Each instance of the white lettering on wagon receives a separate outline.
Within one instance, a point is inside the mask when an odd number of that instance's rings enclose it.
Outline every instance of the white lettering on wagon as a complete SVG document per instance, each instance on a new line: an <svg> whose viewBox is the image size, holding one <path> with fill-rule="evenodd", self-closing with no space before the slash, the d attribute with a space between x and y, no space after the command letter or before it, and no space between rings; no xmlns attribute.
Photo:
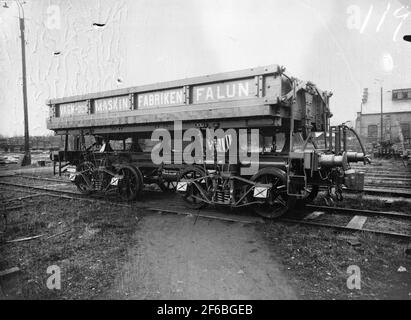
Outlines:
<svg viewBox="0 0 411 320"><path fill-rule="evenodd" d="M192 94L191 103L204 103L225 100L232 100L246 98L256 96L256 87L254 78L238 80L233 81L202 85L192 86L191 93ZM158 91L138 94L137 100L138 104L138 109L144 109L156 107L160 107L177 105L181 105L185 103L185 96L183 88L175 89Z"/></svg>
<svg viewBox="0 0 411 320"><path fill-rule="evenodd" d="M203 86L197 86L193 88L193 102L196 103L209 102L221 100L239 99L248 97L255 96L256 92L254 82L255 79L234 81Z"/></svg>
<svg viewBox="0 0 411 320"><path fill-rule="evenodd" d="M100 99L95 100L94 105L94 112L97 113L117 112L130 110L130 101L129 96L118 96L120 97L115 97Z"/></svg>
<svg viewBox="0 0 411 320"><path fill-rule="evenodd" d="M76 115L88 114L88 105L87 101L81 101L79 102L67 103L59 105L59 116L62 117L66 117Z"/></svg>
<svg viewBox="0 0 411 320"><path fill-rule="evenodd" d="M184 93L183 89L174 89L172 90L167 90L148 93L143 93L138 95L138 109L142 109L146 108L155 107L167 106L184 104Z"/></svg>

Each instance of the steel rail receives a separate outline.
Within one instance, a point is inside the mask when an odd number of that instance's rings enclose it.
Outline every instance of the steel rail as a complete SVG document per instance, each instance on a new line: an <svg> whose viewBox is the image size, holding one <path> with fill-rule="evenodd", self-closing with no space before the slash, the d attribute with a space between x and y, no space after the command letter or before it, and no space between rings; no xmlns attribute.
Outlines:
<svg viewBox="0 0 411 320"><path fill-rule="evenodd" d="M343 191L349 194L376 195L384 195L394 197L403 198L407 198L411 197L411 188L407 189L408 188L395 188L389 187L392 189L372 189L373 187L375 188L376 186L369 185L365 185L365 187L363 191L359 191L350 189L344 189L343 187ZM320 188L320 191L326 191L326 188ZM407 191L410 190L409 192Z"/></svg>
<svg viewBox="0 0 411 320"><path fill-rule="evenodd" d="M138 206L129 204L119 203L107 200L96 198L90 198L74 192L54 190L38 187L28 186L19 184L0 182L0 184L23 188L26 188L39 190L55 192L56 193L43 193L38 196L47 196L61 198L71 200L79 200L93 202L97 201L102 203L113 204L124 207L132 209L140 209L155 212L170 213L180 215L197 215L201 217L206 218L225 221L229 221L243 223L251 223L251 222L235 219L223 217L218 217L197 212L195 213L173 210L168 209L164 208L159 208L147 206ZM63 195L60 193L71 194L69 195Z"/></svg>
<svg viewBox="0 0 411 320"><path fill-rule="evenodd" d="M35 193L30 195L18 197L10 199L6 199L2 201L0 201L0 204L6 204L10 202L19 201L26 199L37 197L45 195L40 193Z"/></svg>
<svg viewBox="0 0 411 320"><path fill-rule="evenodd" d="M44 191L55 192L63 194L73 195L81 197L85 197L84 196L78 193L72 191L58 190L37 186L31 186L17 183L7 182L0 181L0 185L2 185L18 187L29 189Z"/></svg>
<svg viewBox="0 0 411 320"><path fill-rule="evenodd" d="M106 200L99 198L90 198L90 196L86 196L75 192L63 190L58 190L47 188L36 186L31 186L20 184L5 182L0 181L0 185L4 185L16 187L37 190L42 191L46 191L49 193L36 194L36 196L45 196L56 197L71 200L80 200L84 201L93 202L97 201L102 203L113 204L124 207L141 209L145 209L145 207L132 205L113 201Z"/></svg>
<svg viewBox="0 0 411 320"><path fill-rule="evenodd" d="M411 187L409 188L399 188L399 190L395 190L395 187L390 186L391 189L380 190L378 189L367 189L374 187L371 185L366 185L366 187L361 193L367 195L365 194L374 195L385 195L393 197L407 197L405 198L411 197ZM14 174L14 175L0 176L0 178L10 178L14 177L44 181L56 182L64 184L69 184L72 182L63 180L48 178L25 175ZM344 189L345 192L352 193L359 193L358 191L348 189ZM406 192L410 189L410 192Z"/></svg>
<svg viewBox="0 0 411 320"><path fill-rule="evenodd" d="M398 188L398 189L390 187L390 189L377 189L376 186L366 186L366 188L361 192L362 194L377 195L385 195L393 197L397 197L410 198L411 196L411 189ZM345 191L352 193L358 193L358 191L346 189ZM371 188L376 188L374 189Z"/></svg>
<svg viewBox="0 0 411 320"><path fill-rule="evenodd" d="M338 211L344 213L350 214L351 215L355 215L360 214L366 216L384 216L392 218L400 218L411 219L411 214L402 213L398 212L391 212L381 211L367 210L351 208L333 207L322 206L316 205L306 205L307 208L314 209L332 211Z"/></svg>
<svg viewBox="0 0 411 320"><path fill-rule="evenodd" d="M57 182L69 184L71 183L71 181L58 179L50 178L40 177L36 176L24 175L17 174L12 176L13 177L29 179L44 181L55 182Z"/></svg>
<svg viewBox="0 0 411 320"><path fill-rule="evenodd" d="M364 228L360 229L352 228L345 226L331 224L325 223L314 222L303 220L292 219L286 218L280 218L279 221L296 224L303 225L313 226L339 230L343 231L356 232L356 233L360 232L369 233L388 236L404 239L411 239L411 234L404 234L392 232L388 232L369 229Z"/></svg>

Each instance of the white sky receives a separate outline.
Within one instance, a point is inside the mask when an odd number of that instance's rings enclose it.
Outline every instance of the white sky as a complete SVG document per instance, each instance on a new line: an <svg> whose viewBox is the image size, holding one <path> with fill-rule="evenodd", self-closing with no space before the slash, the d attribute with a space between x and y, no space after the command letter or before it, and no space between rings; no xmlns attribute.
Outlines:
<svg viewBox="0 0 411 320"><path fill-rule="evenodd" d="M411 44L401 40L404 34L411 34L411 18L408 11L402 7L408 0L396 1L340 0L109 0L25 0L30 135L49 134L45 123L48 111L44 103L46 99L100 91L272 64L284 65L292 75L316 83L321 89L334 91L331 106L335 123L353 120L359 108L363 87L376 88L375 78L384 79L384 87L389 89L411 87ZM0 6L0 135L19 135L23 133L23 115L21 85L21 62L19 33L16 4L8 0L9 10ZM107 24L105 28L92 28L94 22ZM354 8L359 15L356 21L349 13ZM397 38L393 39L397 29Z"/></svg>

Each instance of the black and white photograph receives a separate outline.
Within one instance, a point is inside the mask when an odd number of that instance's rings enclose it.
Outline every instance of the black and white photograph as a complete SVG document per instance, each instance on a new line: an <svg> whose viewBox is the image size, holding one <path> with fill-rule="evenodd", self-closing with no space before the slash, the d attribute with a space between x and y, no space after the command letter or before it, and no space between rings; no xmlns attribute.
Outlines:
<svg viewBox="0 0 411 320"><path fill-rule="evenodd" d="M411 0L0 0L0 300L132 300L148 311L149 318L261 317L264 302L291 300L411 300Z"/></svg>

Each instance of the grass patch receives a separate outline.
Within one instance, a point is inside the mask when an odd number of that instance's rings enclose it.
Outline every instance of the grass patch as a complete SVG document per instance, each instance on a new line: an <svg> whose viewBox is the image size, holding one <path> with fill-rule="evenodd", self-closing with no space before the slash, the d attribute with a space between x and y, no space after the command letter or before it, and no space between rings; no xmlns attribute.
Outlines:
<svg viewBox="0 0 411 320"><path fill-rule="evenodd" d="M411 258L405 254L404 250L406 243L377 235L362 233L356 235L361 244L357 246L351 246L343 236L355 236L349 233L344 234L332 230L298 226L285 225L273 222L264 227L266 236L272 245L272 249L282 260L286 272L299 290L300 297L306 299L409 299L411 295L411 278L408 274L411 270ZM347 268L352 265L360 266L361 274L361 290L350 290L347 286L348 275ZM406 268L408 272L400 273L397 269L402 266Z"/></svg>
<svg viewBox="0 0 411 320"><path fill-rule="evenodd" d="M25 208L9 214L8 221L9 225L5 233L1 235L0 254L0 270L18 266L22 271L11 279L3 279L1 284L6 298L29 299L91 299L97 296L111 285L117 272L126 258L127 249L136 244L133 235L138 226L140 212L136 209L132 209L109 204L93 203L85 201L58 199L51 197L41 197L24 202ZM47 278L51 275L46 273L47 268L52 265L58 265L61 270L61 290L49 290L46 285ZM44 237L26 242L8 243L5 241L44 233Z"/></svg>

